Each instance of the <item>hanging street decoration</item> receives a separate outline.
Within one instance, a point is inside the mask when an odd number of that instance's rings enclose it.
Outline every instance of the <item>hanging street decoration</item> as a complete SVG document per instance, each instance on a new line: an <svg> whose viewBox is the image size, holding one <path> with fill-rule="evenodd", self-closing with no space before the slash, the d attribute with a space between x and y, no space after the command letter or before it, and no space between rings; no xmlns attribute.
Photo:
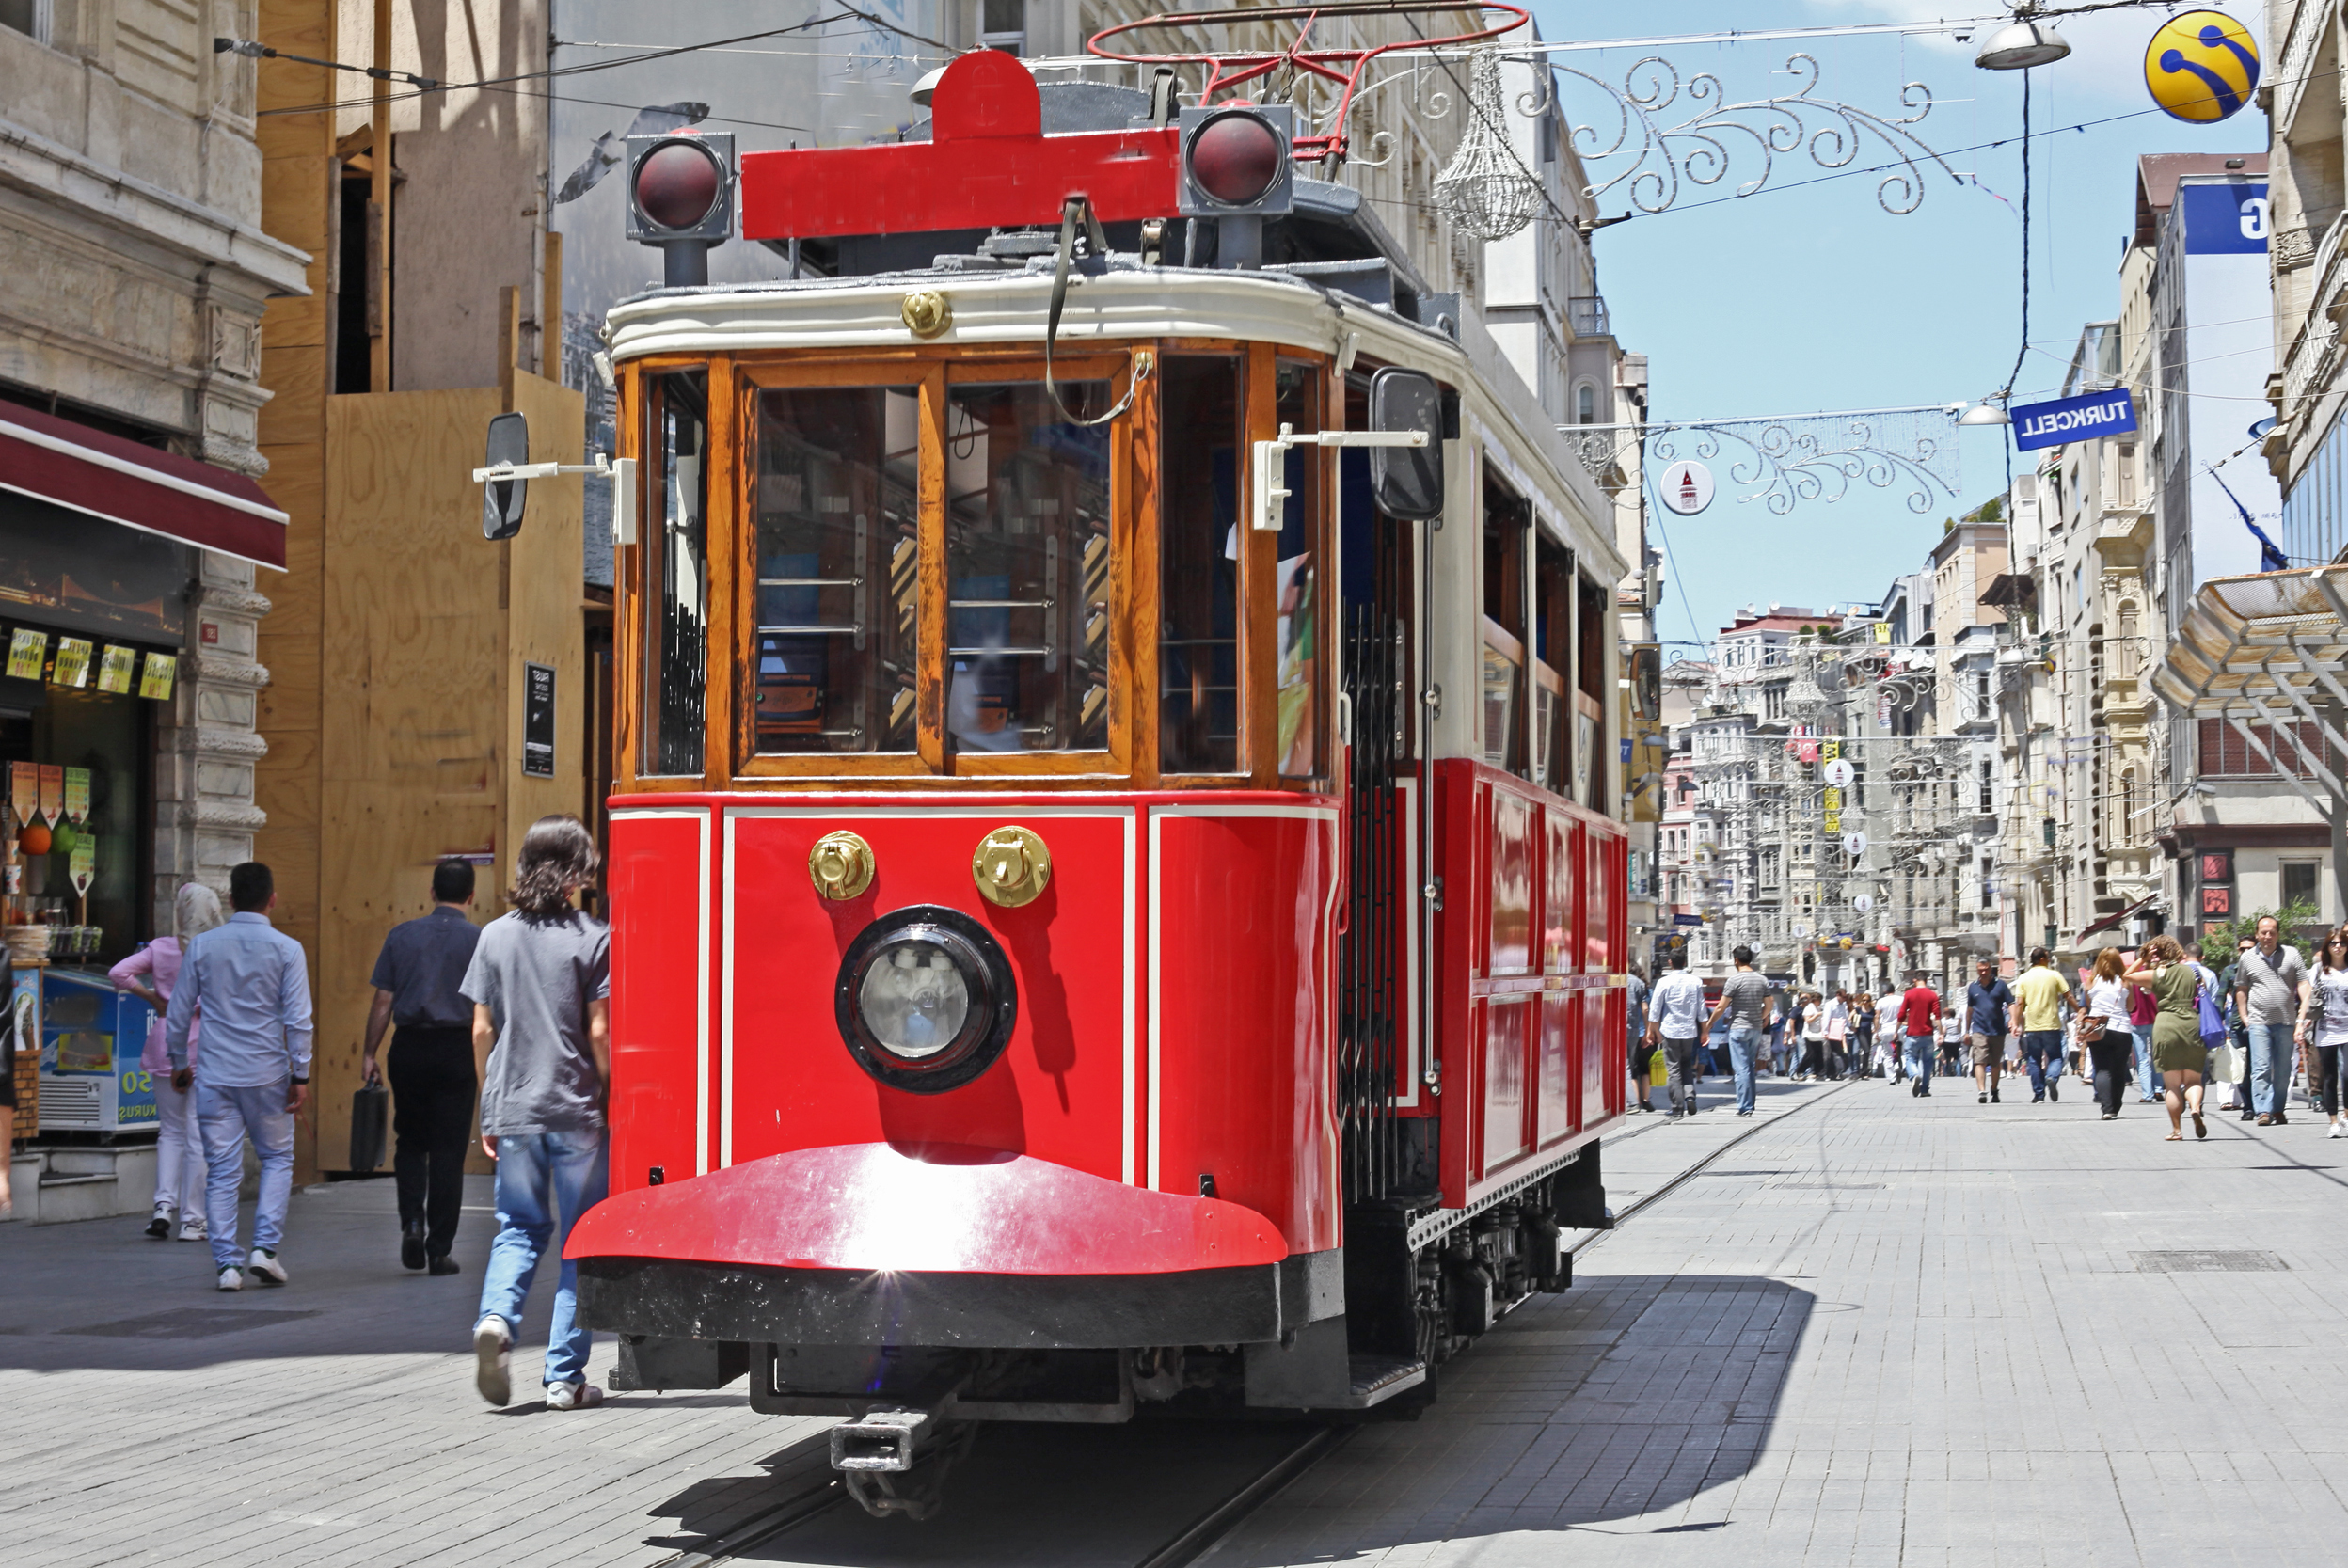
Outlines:
<svg viewBox="0 0 2348 1568"><path fill-rule="evenodd" d="M2251 103L2261 73L2256 36L2237 19L2216 10L2197 9L2173 17L2156 30L2148 45L2144 66L2145 83L2154 103L2170 117L2193 123L2214 123L2229 119Z"/></svg>
<svg viewBox="0 0 2348 1568"><path fill-rule="evenodd" d="M1472 60L1468 120L1453 156L1434 181L1435 201L1460 229L1487 243L1506 238L1523 230L1541 212L1547 198L1525 160L1504 140L1504 114L1499 54L1489 48L1476 51Z"/></svg>
<svg viewBox="0 0 2348 1568"><path fill-rule="evenodd" d="M1666 467L1658 483L1658 495L1663 505L1677 515L1697 515L1708 507L1714 498L1715 486L1710 470L1699 462L1681 460Z"/></svg>
<svg viewBox="0 0 2348 1568"><path fill-rule="evenodd" d="M1694 468L1728 451L1728 482L1746 490L1737 502L1763 501L1770 512L1783 516L1801 502L1839 502L1858 482L1879 489L1905 490L1901 499L1910 511L1922 515L1962 487L1954 414L1944 404L1912 407L1626 425L1567 425L1558 427L1590 472L1597 475L1645 441L1646 472L1658 475L1657 498L1667 509L1686 516L1704 509L1677 505L1682 462Z"/></svg>

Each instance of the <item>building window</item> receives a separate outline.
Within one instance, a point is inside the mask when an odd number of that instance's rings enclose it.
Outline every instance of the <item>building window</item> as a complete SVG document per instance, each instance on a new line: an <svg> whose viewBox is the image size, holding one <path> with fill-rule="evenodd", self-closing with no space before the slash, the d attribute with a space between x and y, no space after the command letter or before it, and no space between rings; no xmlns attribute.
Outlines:
<svg viewBox="0 0 2348 1568"><path fill-rule="evenodd" d="M2304 904L2320 909L2319 864L2312 862L2285 862L2280 866L2282 903L2285 907L2294 904Z"/></svg>
<svg viewBox="0 0 2348 1568"><path fill-rule="evenodd" d="M1596 424L1595 388L1584 383L1577 390L1577 419L1579 423L1588 425Z"/></svg>
<svg viewBox="0 0 2348 1568"><path fill-rule="evenodd" d="M1993 878L1993 863L1991 858L1985 856L1979 862L1979 908L1987 910L1995 908L1995 885Z"/></svg>
<svg viewBox="0 0 2348 1568"><path fill-rule="evenodd" d="M50 0L0 0L0 26L20 32L42 42L48 41Z"/></svg>
<svg viewBox="0 0 2348 1568"><path fill-rule="evenodd" d="M983 47L1000 50L1017 55L1024 55L1026 47L1026 0L980 0L980 42Z"/></svg>
<svg viewBox="0 0 2348 1568"><path fill-rule="evenodd" d="M1993 790L1992 763L1985 758L1980 761L1978 768L1978 791L1977 811L1979 815L1986 816L1993 815L1995 811Z"/></svg>

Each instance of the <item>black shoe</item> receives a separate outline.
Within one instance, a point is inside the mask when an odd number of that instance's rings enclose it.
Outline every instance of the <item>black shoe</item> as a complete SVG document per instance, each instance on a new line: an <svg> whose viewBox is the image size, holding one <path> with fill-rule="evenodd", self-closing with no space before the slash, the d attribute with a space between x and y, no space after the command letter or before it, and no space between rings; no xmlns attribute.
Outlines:
<svg viewBox="0 0 2348 1568"><path fill-rule="evenodd" d="M425 1269L427 1262L425 1248L427 1227L423 1222L414 1222L403 1227L400 1253L402 1265L410 1270Z"/></svg>
<svg viewBox="0 0 2348 1568"><path fill-rule="evenodd" d="M1992 1090L1990 1097L1991 1103L2001 1103L1999 1092Z"/></svg>
<svg viewBox="0 0 2348 1568"><path fill-rule="evenodd" d="M458 1275L461 1271L459 1264L452 1258L445 1255L431 1257L428 1261L428 1274L435 1276Z"/></svg>
<svg viewBox="0 0 2348 1568"><path fill-rule="evenodd" d="M2059 1101L2059 1083L2050 1080L2047 1090L2047 1096L2050 1101Z"/></svg>

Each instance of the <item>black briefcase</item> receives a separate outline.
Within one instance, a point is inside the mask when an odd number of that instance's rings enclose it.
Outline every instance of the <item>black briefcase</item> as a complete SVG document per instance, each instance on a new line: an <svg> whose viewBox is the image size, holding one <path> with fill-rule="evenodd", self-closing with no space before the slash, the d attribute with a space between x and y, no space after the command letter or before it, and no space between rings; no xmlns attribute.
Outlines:
<svg viewBox="0 0 2348 1568"><path fill-rule="evenodd" d="M385 1153L389 1096L387 1088L379 1082L365 1084L354 1093L350 1129L349 1171L358 1174L372 1173L382 1164Z"/></svg>

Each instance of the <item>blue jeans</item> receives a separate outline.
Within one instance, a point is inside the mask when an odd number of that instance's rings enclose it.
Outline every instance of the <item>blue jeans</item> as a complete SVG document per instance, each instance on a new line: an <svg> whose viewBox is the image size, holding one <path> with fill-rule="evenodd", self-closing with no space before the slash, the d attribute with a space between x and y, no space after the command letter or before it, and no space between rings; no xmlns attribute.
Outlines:
<svg viewBox="0 0 2348 1568"><path fill-rule="evenodd" d="M2152 1047L2153 1027L2132 1028L2134 1044L2134 1062L2139 1098L2158 1101L2164 1094L2162 1075L2154 1065Z"/></svg>
<svg viewBox="0 0 2348 1568"><path fill-rule="evenodd" d="M2251 1103L2260 1114L2284 1115L2296 1055L2292 1026L2288 1023L2271 1024L2252 1022L2247 1025L2251 1061Z"/></svg>
<svg viewBox="0 0 2348 1568"><path fill-rule="evenodd" d="M294 1121L287 1106L291 1079L256 1086L230 1086L206 1083L199 1075L195 1084L197 1116L206 1165L205 1213L214 1268L241 1266L246 1261L237 1238L244 1138L250 1135L261 1166L253 1242L256 1248L275 1252L280 1243L292 1189Z"/></svg>
<svg viewBox="0 0 2348 1568"><path fill-rule="evenodd" d="M2023 1036L2022 1052L2032 1083L2034 1102L2044 1099L2050 1079L2058 1085L2063 1069L2062 1046L2063 1037L2061 1030L2049 1031L2025 1031Z"/></svg>
<svg viewBox="0 0 2348 1568"><path fill-rule="evenodd" d="M484 1275L480 1313L500 1317L511 1330L518 1328L530 1286L542 1255L552 1245L559 1252L578 1218L607 1195L607 1143L602 1130L499 1137L494 1194L500 1224ZM544 1372L546 1384L584 1382L592 1334L577 1322L576 1264L561 1262Z"/></svg>
<svg viewBox="0 0 2348 1568"><path fill-rule="evenodd" d="M1907 1035L1903 1041L1903 1056L1907 1072L1916 1083L1919 1093L1929 1095L1937 1052L1937 1043L1932 1036Z"/></svg>
<svg viewBox="0 0 2348 1568"><path fill-rule="evenodd" d="M1757 1032L1750 1023L1737 1023L1731 1026L1728 1036L1728 1048L1731 1058L1737 1097L1737 1108L1739 1114L1750 1113L1755 1109L1755 1065Z"/></svg>

